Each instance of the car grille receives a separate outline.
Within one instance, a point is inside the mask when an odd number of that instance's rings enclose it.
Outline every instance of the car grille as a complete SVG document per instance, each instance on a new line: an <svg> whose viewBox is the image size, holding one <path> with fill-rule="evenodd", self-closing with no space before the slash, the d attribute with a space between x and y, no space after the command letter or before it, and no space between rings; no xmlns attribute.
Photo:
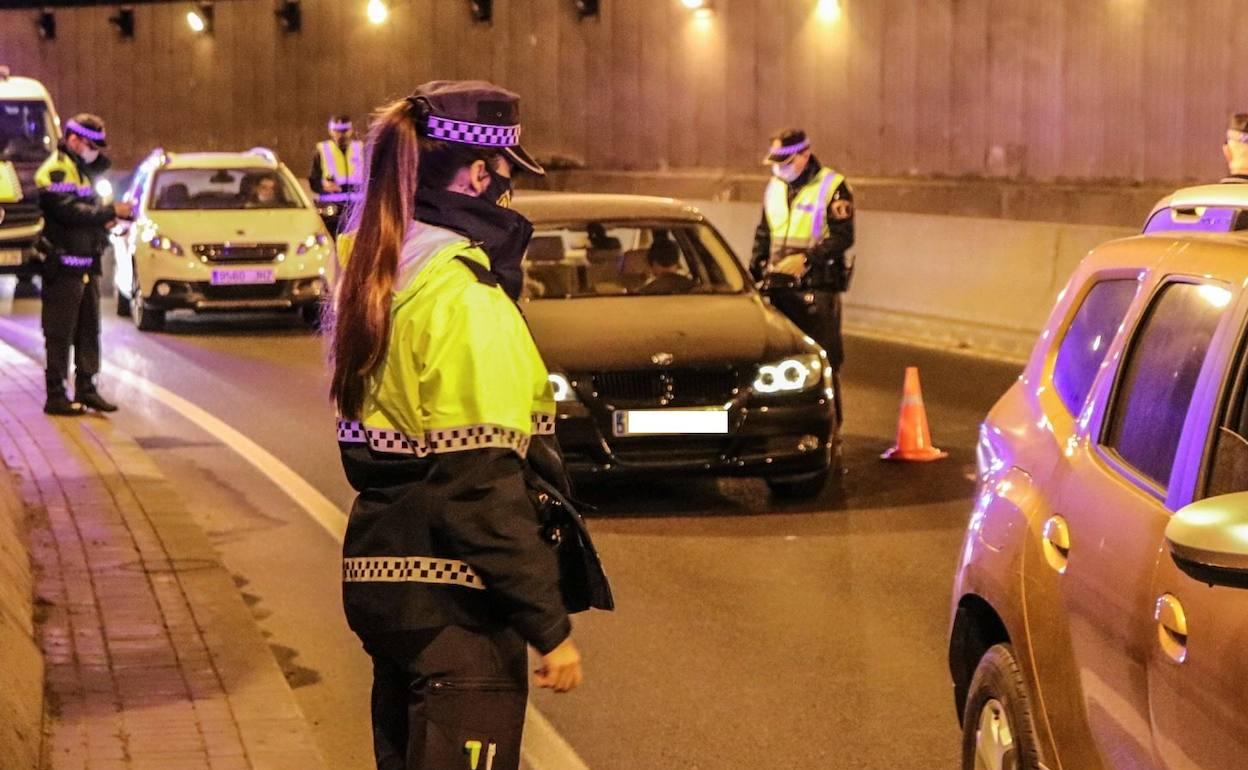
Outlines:
<svg viewBox="0 0 1248 770"><path fill-rule="evenodd" d="M0 219L0 228L8 228L32 225L39 221L41 214L38 204L15 203L0 205L4 215Z"/></svg>
<svg viewBox="0 0 1248 770"><path fill-rule="evenodd" d="M276 261L287 249L287 244L195 244L192 251L197 257L210 262L269 262Z"/></svg>
<svg viewBox="0 0 1248 770"><path fill-rule="evenodd" d="M253 284L216 286L206 283L201 283L199 288L206 300L217 301L262 300L278 299L283 298L285 289L281 284Z"/></svg>
<svg viewBox="0 0 1248 770"><path fill-rule="evenodd" d="M603 372L592 375L594 391L603 402L615 405L711 405L724 403L732 398L739 386L739 378L735 367L709 370L664 370Z"/></svg>

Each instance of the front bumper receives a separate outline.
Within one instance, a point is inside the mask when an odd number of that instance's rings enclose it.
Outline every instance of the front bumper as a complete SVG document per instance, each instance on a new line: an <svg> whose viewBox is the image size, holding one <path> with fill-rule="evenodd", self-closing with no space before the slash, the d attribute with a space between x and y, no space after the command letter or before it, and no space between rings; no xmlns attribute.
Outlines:
<svg viewBox="0 0 1248 770"><path fill-rule="evenodd" d="M159 310L174 310L185 309L200 312L219 311L286 310L318 305L328 290L325 278L318 276L280 279L272 283L217 286L207 281L184 281L159 279L154 283L152 292L143 298L145 306Z"/></svg>
<svg viewBox="0 0 1248 770"><path fill-rule="evenodd" d="M814 395L765 403L733 404L729 410L729 434L720 436L666 436L616 437L611 432L613 408L573 403L560 404L557 434L569 471L578 476L620 476L665 473L783 477L809 475L827 470L831 465L835 440L833 404L822 392Z"/></svg>

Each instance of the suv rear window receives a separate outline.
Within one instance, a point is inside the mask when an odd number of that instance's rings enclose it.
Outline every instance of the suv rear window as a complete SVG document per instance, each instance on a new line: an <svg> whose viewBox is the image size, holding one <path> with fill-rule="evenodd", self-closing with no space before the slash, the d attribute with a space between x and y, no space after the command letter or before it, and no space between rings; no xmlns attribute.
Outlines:
<svg viewBox="0 0 1248 770"><path fill-rule="evenodd" d="M1170 283L1154 298L1125 362L1121 384L1111 411L1106 444L1128 463L1163 488L1167 486L1192 395L1218 322L1232 295L1226 289L1208 284Z"/></svg>
<svg viewBox="0 0 1248 770"><path fill-rule="evenodd" d="M1097 372L1135 294L1138 283L1133 279L1102 280L1091 287L1066 331L1057 353L1053 377L1055 389L1065 406L1074 415L1082 409Z"/></svg>

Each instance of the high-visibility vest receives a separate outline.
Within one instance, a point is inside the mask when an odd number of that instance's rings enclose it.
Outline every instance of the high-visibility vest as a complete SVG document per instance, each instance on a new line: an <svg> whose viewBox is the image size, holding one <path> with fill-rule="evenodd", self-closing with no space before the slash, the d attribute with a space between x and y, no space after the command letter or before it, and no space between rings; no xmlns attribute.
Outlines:
<svg viewBox="0 0 1248 770"><path fill-rule="evenodd" d="M324 181L332 181L339 185L353 185L358 186L363 183L364 164L363 159L363 143L359 141L351 141L344 153L337 143L331 140L318 142L317 148L320 156L322 177Z"/></svg>
<svg viewBox="0 0 1248 770"><path fill-rule="evenodd" d="M418 456L483 448L509 448L524 457L532 435L554 433L556 404L548 372L522 315L500 286L483 283L463 260L470 260L488 271L488 256L462 236L440 228L424 226L404 245L391 306L391 324L385 361L370 380L359 421L339 421L339 441L368 443L375 451ZM339 238L340 258L347 263L352 242Z"/></svg>
<svg viewBox="0 0 1248 770"><path fill-rule="evenodd" d="M20 178L13 163L5 161L0 163L0 203L12 203L21 201L23 197Z"/></svg>
<svg viewBox="0 0 1248 770"><path fill-rule="evenodd" d="M827 223L826 213L832 195L844 180L844 176L825 167L805 186L797 194L790 205L788 198L788 183L773 177L766 188L764 203L766 216L771 232L771 257L773 261L796 251L804 251L814 246L826 235Z"/></svg>
<svg viewBox="0 0 1248 770"><path fill-rule="evenodd" d="M95 191L89 178L82 174L78 166L68 154L59 151L52 154L37 170L34 178L37 188L56 193L71 194L84 198L94 197Z"/></svg>

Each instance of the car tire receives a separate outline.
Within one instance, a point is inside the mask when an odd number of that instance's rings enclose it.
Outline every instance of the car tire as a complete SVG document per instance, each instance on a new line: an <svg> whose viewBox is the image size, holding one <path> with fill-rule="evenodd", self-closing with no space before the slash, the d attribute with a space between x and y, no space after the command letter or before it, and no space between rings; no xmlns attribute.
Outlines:
<svg viewBox="0 0 1248 770"><path fill-rule="evenodd" d="M162 331L165 325L166 315L165 311L148 307L140 294L136 292L131 303L131 316L136 327L141 331L147 332L152 331Z"/></svg>
<svg viewBox="0 0 1248 770"><path fill-rule="evenodd" d="M301 306L299 310L300 317L305 326L313 331L320 331L322 327L322 309L320 303Z"/></svg>
<svg viewBox="0 0 1248 770"><path fill-rule="evenodd" d="M766 478L765 481L774 497L795 500L807 500L817 497L824 489L831 474L831 469L826 469L807 476L779 478Z"/></svg>
<svg viewBox="0 0 1248 770"><path fill-rule="evenodd" d="M1024 677L1009 644L997 644L990 648L979 661L972 680L963 717L962 770L1042 770L1029 695Z"/></svg>

